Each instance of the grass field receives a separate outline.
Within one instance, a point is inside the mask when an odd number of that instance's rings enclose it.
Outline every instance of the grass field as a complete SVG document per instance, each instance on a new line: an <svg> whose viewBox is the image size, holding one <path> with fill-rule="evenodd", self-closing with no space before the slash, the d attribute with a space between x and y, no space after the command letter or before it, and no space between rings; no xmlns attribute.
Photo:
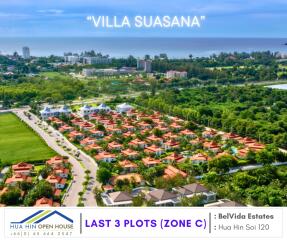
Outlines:
<svg viewBox="0 0 287 240"><path fill-rule="evenodd" d="M0 114L0 159L4 164L8 164L22 162L30 162L47 159L57 154L45 144L45 142L24 123L23 124L19 118L11 113L6 113L4 114Z"/></svg>

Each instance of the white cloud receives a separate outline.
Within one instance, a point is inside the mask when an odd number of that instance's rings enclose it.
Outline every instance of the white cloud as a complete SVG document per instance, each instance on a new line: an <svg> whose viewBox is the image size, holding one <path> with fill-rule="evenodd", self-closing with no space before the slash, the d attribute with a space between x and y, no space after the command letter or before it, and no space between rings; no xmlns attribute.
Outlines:
<svg viewBox="0 0 287 240"><path fill-rule="evenodd" d="M14 18L12 19L19 18L25 18L30 16L27 14L18 13L4 12L0 12L0 18Z"/></svg>
<svg viewBox="0 0 287 240"><path fill-rule="evenodd" d="M45 10L41 9L43 10L37 10L37 13L39 13L47 15L60 15L64 13L64 11L60 9L43 9Z"/></svg>

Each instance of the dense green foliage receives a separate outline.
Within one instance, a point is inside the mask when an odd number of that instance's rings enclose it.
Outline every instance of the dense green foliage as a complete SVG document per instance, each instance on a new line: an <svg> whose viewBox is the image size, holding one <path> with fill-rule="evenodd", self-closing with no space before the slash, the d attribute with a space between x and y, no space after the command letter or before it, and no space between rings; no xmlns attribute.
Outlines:
<svg viewBox="0 0 287 240"><path fill-rule="evenodd" d="M53 196L53 189L51 185L47 182L45 180L41 180L37 185L35 185L33 189L29 191L27 195L25 196L24 203L25 206L31 206L35 204L36 200L43 197L52 198Z"/></svg>
<svg viewBox="0 0 287 240"><path fill-rule="evenodd" d="M287 206L287 197L286 166L279 167L265 166L265 167L250 171L246 172L239 172L233 175L218 175L214 172L210 172L205 175L203 181L205 185L209 186L212 190L216 191L219 198L228 198L235 201L240 202L244 204L250 204L256 206Z"/></svg>
<svg viewBox="0 0 287 240"><path fill-rule="evenodd" d="M203 125L221 129L227 132L234 132L242 136L249 136L257 139L265 143L276 143L279 147L287 148L287 92L258 86L232 87L210 87L203 88L165 91L153 97L149 97L145 94L136 100L136 103L157 110L170 114L182 117L187 120L194 121Z"/></svg>

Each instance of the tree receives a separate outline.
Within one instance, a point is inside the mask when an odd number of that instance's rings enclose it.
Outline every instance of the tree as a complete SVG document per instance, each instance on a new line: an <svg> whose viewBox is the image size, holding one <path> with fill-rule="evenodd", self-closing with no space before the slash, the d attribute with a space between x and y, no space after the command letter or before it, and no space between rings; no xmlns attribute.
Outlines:
<svg viewBox="0 0 287 240"><path fill-rule="evenodd" d="M157 128L153 130L154 135L157 137L162 137L163 133L160 129Z"/></svg>
<svg viewBox="0 0 287 240"><path fill-rule="evenodd" d="M97 175L96 177L98 181L104 184L106 184L108 182L112 175L110 171L111 170L109 170L105 168L99 168L97 171Z"/></svg>
<svg viewBox="0 0 287 240"><path fill-rule="evenodd" d="M232 166L234 166L234 160L232 156L222 156L222 157L214 159L214 160L208 162L208 167L210 171L214 171L218 173L225 173L229 171Z"/></svg>
<svg viewBox="0 0 287 240"><path fill-rule="evenodd" d="M104 205L102 201L102 196L101 196L103 192L102 190L96 187L95 187L93 191L94 195L98 205L102 206Z"/></svg>
<svg viewBox="0 0 287 240"><path fill-rule="evenodd" d="M267 164L271 164L274 160L273 155L272 153L266 150L263 150L257 153L255 158L257 163L261 163L265 165Z"/></svg>
<svg viewBox="0 0 287 240"><path fill-rule="evenodd" d="M198 206L202 206L203 205L204 197L203 195L196 195L190 198L185 197L181 198L180 205L186 207Z"/></svg>
<svg viewBox="0 0 287 240"><path fill-rule="evenodd" d="M142 206L144 204L144 200L142 195L139 195L135 197L132 199L133 204L132 205L136 207Z"/></svg>
<svg viewBox="0 0 287 240"><path fill-rule="evenodd" d="M44 197L48 198L52 198L53 196L53 189L51 185L47 182L45 180L41 180L38 184L37 183L31 191L29 191L24 200L24 205L27 206L32 206L35 202L38 199Z"/></svg>
<svg viewBox="0 0 287 240"><path fill-rule="evenodd" d="M7 206L11 205L15 205L19 204L21 197L21 193L20 189L16 188L10 188L7 193L2 194L2 195L0 199L2 204L9 205Z"/></svg>
<svg viewBox="0 0 287 240"><path fill-rule="evenodd" d="M45 166L40 172L40 176L41 175L43 179L46 179L50 174L52 170L53 169L49 166Z"/></svg>
<svg viewBox="0 0 287 240"><path fill-rule="evenodd" d="M240 188L245 189L251 186L256 183L256 177L251 176L246 172L240 172L238 173L234 176L233 181L234 185Z"/></svg>
<svg viewBox="0 0 287 240"><path fill-rule="evenodd" d="M217 173L213 171L209 171L209 172L203 175L203 181L208 185L212 185L210 186L216 185L216 184L218 181L218 175Z"/></svg>

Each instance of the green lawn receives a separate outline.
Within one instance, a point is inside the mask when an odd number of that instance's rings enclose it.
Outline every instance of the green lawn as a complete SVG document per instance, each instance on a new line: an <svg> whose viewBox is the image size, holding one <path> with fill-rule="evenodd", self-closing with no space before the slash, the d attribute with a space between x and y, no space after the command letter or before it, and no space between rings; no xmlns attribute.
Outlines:
<svg viewBox="0 0 287 240"><path fill-rule="evenodd" d="M27 126L18 119L18 117L11 113L6 113L4 114L0 114L0 159L4 164L8 164L22 162L31 162L39 160L45 160L57 154L54 151L48 147L42 139Z"/></svg>

